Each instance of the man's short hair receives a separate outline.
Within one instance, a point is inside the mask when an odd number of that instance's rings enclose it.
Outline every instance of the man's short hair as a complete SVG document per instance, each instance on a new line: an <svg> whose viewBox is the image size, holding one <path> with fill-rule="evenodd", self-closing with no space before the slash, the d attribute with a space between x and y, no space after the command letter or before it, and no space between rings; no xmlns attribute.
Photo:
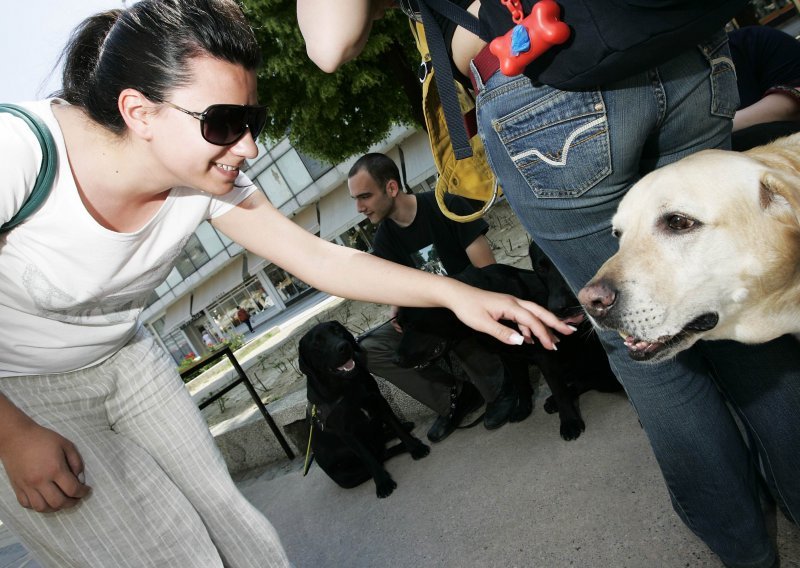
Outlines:
<svg viewBox="0 0 800 568"><path fill-rule="evenodd" d="M380 153L367 153L357 160L351 168L348 174L348 178L352 178L362 170L366 170L379 186L384 190L389 181L396 181L400 186L400 174L397 166L394 161L384 154Z"/></svg>

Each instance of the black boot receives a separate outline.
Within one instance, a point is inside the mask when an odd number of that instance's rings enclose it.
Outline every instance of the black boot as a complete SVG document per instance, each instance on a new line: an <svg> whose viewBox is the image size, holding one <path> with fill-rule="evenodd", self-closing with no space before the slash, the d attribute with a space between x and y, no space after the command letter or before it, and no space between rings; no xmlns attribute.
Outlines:
<svg viewBox="0 0 800 568"><path fill-rule="evenodd" d="M451 398L450 410L448 414L440 416L436 419L427 433L427 437L430 441L435 443L441 441L451 434L461 423L465 417L476 410L481 407L484 401L477 389L470 383L462 383L461 393L457 395L458 384L453 386L450 396Z"/></svg>
<svg viewBox="0 0 800 568"><path fill-rule="evenodd" d="M491 430L496 429L504 425L509 419L512 412L516 407L518 399L518 395L509 378L505 377L502 387L495 400L487 404L484 420L485 429Z"/></svg>

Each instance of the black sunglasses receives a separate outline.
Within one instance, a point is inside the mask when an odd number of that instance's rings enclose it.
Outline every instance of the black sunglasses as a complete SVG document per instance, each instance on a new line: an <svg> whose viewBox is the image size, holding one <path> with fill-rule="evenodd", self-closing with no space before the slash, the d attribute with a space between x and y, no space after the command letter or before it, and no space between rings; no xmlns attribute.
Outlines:
<svg viewBox="0 0 800 568"><path fill-rule="evenodd" d="M215 104L208 107L202 112L193 112L167 101L160 101L167 105L199 120L201 128L202 137L211 144L222 146L233 144L242 137L248 128L255 141L267 122L267 111L265 106L256 106L225 104Z"/></svg>

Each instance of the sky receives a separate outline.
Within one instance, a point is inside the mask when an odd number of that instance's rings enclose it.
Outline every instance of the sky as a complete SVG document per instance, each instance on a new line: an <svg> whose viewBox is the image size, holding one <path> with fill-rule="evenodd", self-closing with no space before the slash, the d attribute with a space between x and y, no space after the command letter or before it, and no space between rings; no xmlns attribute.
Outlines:
<svg viewBox="0 0 800 568"><path fill-rule="evenodd" d="M104 10L123 7L123 0L76 0L68 2L56 0L23 0L12 3L13 9L8 6L4 7L0 25L0 102L19 102L44 98L60 86L60 71L51 72L71 32L85 17ZM131 4L133 0L128 0L127 5Z"/></svg>

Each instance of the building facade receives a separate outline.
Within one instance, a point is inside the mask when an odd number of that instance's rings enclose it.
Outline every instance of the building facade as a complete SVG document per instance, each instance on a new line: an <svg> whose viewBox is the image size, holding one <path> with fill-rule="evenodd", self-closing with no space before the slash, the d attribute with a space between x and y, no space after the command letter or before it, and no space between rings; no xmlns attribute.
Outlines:
<svg viewBox="0 0 800 568"><path fill-rule="evenodd" d="M207 331L212 343L249 331L236 315L240 307L248 311L253 326L263 326L296 302L315 291L308 285L267 260L249 253L204 221L190 239L167 278L155 291L142 315L144 323L179 364L184 358L200 355L208 349L202 335ZM347 188L347 173L358 156L336 165L322 163L299 152L286 139L276 142L258 142L260 152L256 159L248 161L246 173L282 213L307 230L327 240L366 251L370 250L373 229L363 215L358 214ZM386 140L370 150L386 153L399 165L404 162L406 183L415 191L431 190L435 184L436 174L426 132L398 127L391 131Z"/></svg>

